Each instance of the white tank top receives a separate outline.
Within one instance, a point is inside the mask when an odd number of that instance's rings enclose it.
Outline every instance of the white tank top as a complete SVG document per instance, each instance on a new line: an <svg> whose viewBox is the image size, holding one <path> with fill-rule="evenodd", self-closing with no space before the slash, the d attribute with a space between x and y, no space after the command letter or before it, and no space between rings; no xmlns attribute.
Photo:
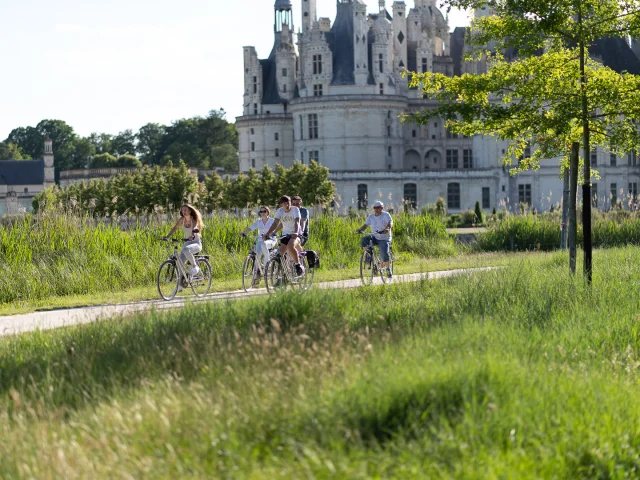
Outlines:
<svg viewBox="0 0 640 480"><path fill-rule="evenodd" d="M188 227L183 223L182 227L185 239L190 238L193 234L193 230L196 226L196 224L192 219L192 224Z"/></svg>

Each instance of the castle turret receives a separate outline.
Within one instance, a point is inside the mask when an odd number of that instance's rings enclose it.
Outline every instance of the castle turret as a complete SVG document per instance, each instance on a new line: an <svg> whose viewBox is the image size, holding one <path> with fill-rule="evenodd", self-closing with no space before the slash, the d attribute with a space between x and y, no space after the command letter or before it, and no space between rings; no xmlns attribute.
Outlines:
<svg viewBox="0 0 640 480"><path fill-rule="evenodd" d="M44 163L44 187L47 188L54 185L55 181L54 174L54 155L52 145L52 141L48 136L44 143L44 153L43 157Z"/></svg>
<svg viewBox="0 0 640 480"><path fill-rule="evenodd" d="M289 26L284 24L280 33L281 35L280 44L275 54L276 60L276 79L279 96L283 103L288 103L293 97L296 84L296 54L294 46L290 40L291 36L289 30Z"/></svg>
<svg viewBox="0 0 640 480"><path fill-rule="evenodd" d="M311 29L313 24L316 20L316 0L302 0L302 33L307 34Z"/></svg>
<svg viewBox="0 0 640 480"><path fill-rule="evenodd" d="M394 38L394 50L396 57L396 62L394 66L394 69L397 73L407 68L407 49L406 34L407 30L406 9L405 1L395 1L393 4L393 29L395 37Z"/></svg>
<svg viewBox="0 0 640 480"><path fill-rule="evenodd" d="M278 34L282 32L284 25L287 25L292 36L294 28L293 21L291 0L276 0L274 7L274 31L276 34L276 42L278 42Z"/></svg>
<svg viewBox="0 0 640 480"><path fill-rule="evenodd" d="M356 85L367 85L369 75L368 62L367 18L366 8L367 10L367 5L359 0L355 0L354 9L354 23L353 27L354 45L354 54L355 66L354 75Z"/></svg>

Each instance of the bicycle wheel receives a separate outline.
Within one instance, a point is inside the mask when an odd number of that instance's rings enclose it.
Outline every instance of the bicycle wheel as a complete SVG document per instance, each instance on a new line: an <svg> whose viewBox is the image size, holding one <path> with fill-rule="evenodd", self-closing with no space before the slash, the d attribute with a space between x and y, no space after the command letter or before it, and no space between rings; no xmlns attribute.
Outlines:
<svg viewBox="0 0 640 480"><path fill-rule="evenodd" d="M255 270L256 262L256 255L250 254L244 259L242 274L242 278L243 290L248 291L254 287L254 283L256 279L254 278L257 273Z"/></svg>
<svg viewBox="0 0 640 480"><path fill-rule="evenodd" d="M372 255L372 253L369 249L365 249L362 254L360 261L360 273L362 284L367 286L372 284L374 275L374 266L375 260Z"/></svg>
<svg viewBox="0 0 640 480"><path fill-rule="evenodd" d="M210 264L206 258L197 258L196 263L200 270L200 273L190 281L191 288L196 296L201 297L209 293L212 281L212 270Z"/></svg>
<svg viewBox="0 0 640 480"><path fill-rule="evenodd" d="M160 296L165 300L172 300L177 293L179 284L179 274L178 269L174 260L167 260L162 263L158 271L157 278L157 285Z"/></svg>
<svg viewBox="0 0 640 480"><path fill-rule="evenodd" d="M269 261L267 265L266 280L267 289L270 294L275 292L284 290L286 287L286 281L280 258L276 258Z"/></svg>

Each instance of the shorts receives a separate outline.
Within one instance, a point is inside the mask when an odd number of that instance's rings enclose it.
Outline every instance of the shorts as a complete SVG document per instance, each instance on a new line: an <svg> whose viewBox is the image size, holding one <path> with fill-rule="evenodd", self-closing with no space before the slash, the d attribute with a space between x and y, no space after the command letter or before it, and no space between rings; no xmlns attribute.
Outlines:
<svg viewBox="0 0 640 480"><path fill-rule="evenodd" d="M288 245L289 241L291 240L291 236L289 235L283 235L280 239L280 244L284 245ZM298 238L300 238L301 239L300 235Z"/></svg>

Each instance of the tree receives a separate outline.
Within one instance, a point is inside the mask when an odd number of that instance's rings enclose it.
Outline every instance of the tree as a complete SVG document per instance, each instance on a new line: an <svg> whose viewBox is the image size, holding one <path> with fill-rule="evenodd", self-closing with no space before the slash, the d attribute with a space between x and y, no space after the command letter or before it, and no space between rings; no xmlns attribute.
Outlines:
<svg viewBox="0 0 640 480"><path fill-rule="evenodd" d="M127 129L115 136L112 141L110 153L120 155L129 155L136 156L136 134L135 136L131 129Z"/></svg>
<svg viewBox="0 0 640 480"><path fill-rule="evenodd" d="M408 117L422 123L433 117L445 117L447 127L455 133L492 135L511 142L504 162L510 163L510 157L521 158L527 144L538 148L530 159L522 159L517 169L537 168L540 159L562 155L564 167L573 142L580 142L583 152L583 187L584 271L588 283L592 277L591 211L591 180L590 151L593 144L619 154L637 148L640 138L633 120L640 112L640 81L632 75L618 72L588 59L588 49L601 39L635 37L640 33L640 5L637 0L621 2L617 0L558 0L542 2L534 0L447 0L448 7L487 9L493 14L475 20L467 37L468 43L476 47L475 58L485 55L489 56L489 71L483 75L448 78L440 74L413 74L412 86L422 86L424 94L440 102L440 107ZM507 62L499 52L517 51L519 60Z"/></svg>
<svg viewBox="0 0 640 480"><path fill-rule="evenodd" d="M109 153L99 154L94 156L90 163L90 168L115 168L116 166L117 158Z"/></svg>
<svg viewBox="0 0 640 480"><path fill-rule="evenodd" d="M87 138L94 146L96 154L111 153L112 149L113 136L109 134L101 133L93 133Z"/></svg>
<svg viewBox="0 0 640 480"><path fill-rule="evenodd" d="M142 167L142 163L140 161L136 156L132 155L122 155L117 158L116 165L117 167L130 168L138 168Z"/></svg>
<svg viewBox="0 0 640 480"><path fill-rule="evenodd" d="M136 135L137 144L136 145L136 152L140 157L143 164L152 164L156 163L155 160L164 136L166 132L166 127L157 123L148 123L139 129L138 133Z"/></svg>
<svg viewBox="0 0 640 480"><path fill-rule="evenodd" d="M27 160L32 159L27 155L23 154L20 148L17 144L10 142L0 142L0 160Z"/></svg>

